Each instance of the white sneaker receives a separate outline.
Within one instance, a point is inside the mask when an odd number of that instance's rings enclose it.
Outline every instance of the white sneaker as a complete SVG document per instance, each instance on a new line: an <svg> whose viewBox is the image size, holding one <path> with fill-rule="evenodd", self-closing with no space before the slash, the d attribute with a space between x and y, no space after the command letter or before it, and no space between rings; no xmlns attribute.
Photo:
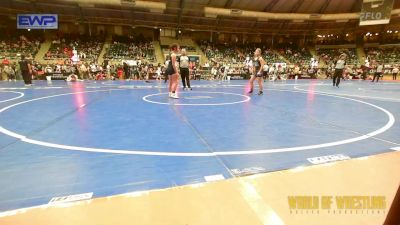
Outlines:
<svg viewBox="0 0 400 225"><path fill-rule="evenodd" d="M178 99L180 98L178 96L177 93L172 93L171 96L171 98Z"/></svg>
<svg viewBox="0 0 400 225"><path fill-rule="evenodd" d="M168 97L172 97L172 92L169 92L168 95Z"/></svg>

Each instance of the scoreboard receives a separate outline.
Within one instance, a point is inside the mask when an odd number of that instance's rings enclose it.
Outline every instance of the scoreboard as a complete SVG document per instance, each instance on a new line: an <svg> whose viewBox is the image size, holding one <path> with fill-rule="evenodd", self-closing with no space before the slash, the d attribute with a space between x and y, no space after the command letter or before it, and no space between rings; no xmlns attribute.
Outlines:
<svg viewBox="0 0 400 225"><path fill-rule="evenodd" d="M363 0L362 10L360 14L360 21L359 25L361 26L366 25L387 24L390 22L391 13L393 6L394 0Z"/></svg>

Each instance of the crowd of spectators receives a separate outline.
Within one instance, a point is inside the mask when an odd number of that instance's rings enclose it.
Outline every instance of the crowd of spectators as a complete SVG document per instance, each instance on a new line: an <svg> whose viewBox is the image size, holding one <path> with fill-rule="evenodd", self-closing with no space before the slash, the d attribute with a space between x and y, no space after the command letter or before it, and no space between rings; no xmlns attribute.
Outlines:
<svg viewBox="0 0 400 225"><path fill-rule="evenodd" d="M210 79L218 79L225 76L236 77L236 75L240 75L243 77L249 77L252 72L251 69L251 63L256 48L261 48L262 52L262 56L267 63L263 69L266 76L285 79L289 77L316 77L318 69L317 71L315 64L311 65L311 55L305 48L299 49L292 47L283 47L275 49L269 48L265 46L257 44L233 45L216 45L205 41L199 43L201 48L210 61L207 65L201 68L205 70L209 70L211 74Z"/></svg>
<svg viewBox="0 0 400 225"><path fill-rule="evenodd" d="M253 57L256 48L261 48L263 57L267 62L272 63L277 63L285 61L273 50L264 46L259 46L256 44L232 45L226 44L215 44L205 41L199 43L202 50L207 57L213 63L218 63L233 64L243 66L247 61Z"/></svg>
<svg viewBox="0 0 400 225"><path fill-rule="evenodd" d="M5 31L1 31L0 38L0 58L1 62L0 67L0 80L13 80L20 79L19 73L20 73L19 65L17 62L21 57L19 56L23 55L27 57L32 59L37 53L43 40L42 36L36 33L22 32L17 32L13 35L9 34Z"/></svg>
<svg viewBox="0 0 400 225"><path fill-rule="evenodd" d="M59 62L48 64L40 64L33 61L33 76L41 80L46 76L55 74L61 78L75 73L79 79L149 79L161 76L165 69L164 65L155 65L155 50L151 41L139 36L114 36L111 43L104 56L105 62L102 66L96 63L104 43L104 37L90 37L75 35L60 35L58 39L53 40L50 49L45 55L45 59L57 59ZM191 63L191 70L194 77L200 78L202 73L208 79L219 79L228 75L232 77L236 75L244 77L248 76L252 73L251 66L255 49L261 48L263 57L267 63L263 69L264 73L269 77L281 78L308 77L319 78L328 77L334 72L334 64L340 54L345 53L347 57L347 63L345 71L348 77L360 77L360 73L365 75L364 62L359 62L355 48L345 49L317 48L314 62L309 51L305 48L300 48L294 45L278 45L273 49L261 44L217 44L206 41L199 42L200 47L209 60L205 65L199 65L199 60ZM16 61L22 53L32 60L39 49L42 42L40 38L21 35L15 37L0 37L0 57L1 61L0 72L2 80L15 80L18 76L19 70ZM400 48L395 47L365 48L366 57L371 63L367 70L367 75L372 73L379 63L383 65L385 74L389 73L400 64ZM76 50L80 63L73 62L72 55ZM182 46L190 51L195 51L194 46ZM323 61L322 65L317 61Z"/></svg>
<svg viewBox="0 0 400 225"><path fill-rule="evenodd" d="M112 43L105 54L104 58L110 60L147 60L152 62L155 61L154 47L151 41L140 37L129 36L129 37L118 36L114 36Z"/></svg>
<svg viewBox="0 0 400 225"><path fill-rule="evenodd" d="M338 59L339 56L343 53L345 53L347 57L347 64L350 64L355 65L360 64L356 53L356 49L352 48L348 49L340 49L334 48L336 49L316 49L317 54L320 60L323 60L327 65L330 64Z"/></svg>
<svg viewBox="0 0 400 225"><path fill-rule="evenodd" d="M63 59L72 58L73 54L73 50L76 50L79 57L79 60L84 61L94 61L98 59L104 43L104 37L100 36L93 37L81 35L59 35L61 36L52 41L50 48L43 58L46 60L56 60Z"/></svg>
<svg viewBox="0 0 400 225"><path fill-rule="evenodd" d="M200 43L200 47L205 55L213 62L226 62L230 61L235 64L240 61L242 61L244 57L243 57L238 49L232 45L224 44L215 44L205 41L201 42Z"/></svg>
<svg viewBox="0 0 400 225"><path fill-rule="evenodd" d="M266 62L271 63L277 63L284 62L284 60L274 49L266 47L267 46L260 46L256 44L246 44L248 45L243 45L239 47L239 51L243 53L242 56L245 57L243 56L247 57L244 59L252 58L254 55L255 49L260 48L262 52L262 56Z"/></svg>
<svg viewBox="0 0 400 225"><path fill-rule="evenodd" d="M21 54L28 56L32 56L36 55L40 47L40 45L42 41L40 37L28 37L24 35L23 35L18 36L2 37L0 39L0 59L7 59L12 60L19 59Z"/></svg>
<svg viewBox="0 0 400 225"><path fill-rule="evenodd" d="M181 45L180 48L183 49L183 48L186 49L187 52L190 53L196 52L196 48L193 46L185 45ZM168 45L161 45L162 50L164 53L165 54L169 53L170 51L170 46Z"/></svg>
<svg viewBox="0 0 400 225"><path fill-rule="evenodd" d="M389 64L400 64L400 48L393 47L390 47L386 48L366 48L364 49L367 57L368 57L369 60L374 60L383 62Z"/></svg>
<svg viewBox="0 0 400 225"><path fill-rule="evenodd" d="M305 64L309 63L312 56L309 51L305 48L288 47L286 48L280 48L276 51L280 52L278 53L284 57L293 64Z"/></svg>
<svg viewBox="0 0 400 225"><path fill-rule="evenodd" d="M165 71L165 67L160 64L156 65L145 61L139 61L134 65L130 64L125 61L117 64L109 64L107 60L101 65L94 62L83 62L75 64L68 60L63 63L47 64L41 64L32 60L32 73L33 79L43 80L48 78L45 77L51 76L51 79L57 79L66 80L69 76L73 75L79 80L109 80L120 79L149 80L161 75L161 70ZM16 63L2 65L0 68L0 80L14 80L20 78L18 62Z"/></svg>

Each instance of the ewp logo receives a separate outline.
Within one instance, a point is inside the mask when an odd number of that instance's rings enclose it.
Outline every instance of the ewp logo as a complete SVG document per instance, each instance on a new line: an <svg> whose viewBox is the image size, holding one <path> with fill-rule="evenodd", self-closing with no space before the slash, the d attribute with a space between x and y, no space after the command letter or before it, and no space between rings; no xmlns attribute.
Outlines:
<svg viewBox="0 0 400 225"><path fill-rule="evenodd" d="M58 15L54 14L19 14L17 18L17 28L20 29L58 29Z"/></svg>

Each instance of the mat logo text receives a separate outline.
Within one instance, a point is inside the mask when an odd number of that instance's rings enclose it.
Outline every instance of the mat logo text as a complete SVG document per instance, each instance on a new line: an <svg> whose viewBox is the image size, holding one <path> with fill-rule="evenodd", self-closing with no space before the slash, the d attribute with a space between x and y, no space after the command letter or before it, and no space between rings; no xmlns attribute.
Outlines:
<svg viewBox="0 0 400 225"><path fill-rule="evenodd" d="M350 159L350 157L346 155L341 154L338 154L334 155L330 155L315 157L311 158L307 158L308 161L313 164L321 164L330 162L346 160Z"/></svg>
<svg viewBox="0 0 400 225"><path fill-rule="evenodd" d="M289 210L316 210L320 209L325 210L335 209L342 210L356 210L360 209L375 210L382 210L386 209L386 201L385 196L289 196L288 198Z"/></svg>

